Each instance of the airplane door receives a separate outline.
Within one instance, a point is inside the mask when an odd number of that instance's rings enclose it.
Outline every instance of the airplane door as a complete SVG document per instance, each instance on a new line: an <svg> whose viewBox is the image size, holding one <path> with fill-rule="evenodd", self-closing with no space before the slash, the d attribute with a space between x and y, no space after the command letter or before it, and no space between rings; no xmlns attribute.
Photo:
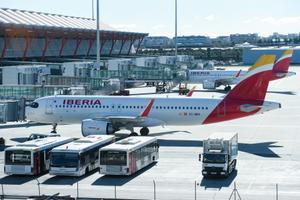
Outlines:
<svg viewBox="0 0 300 200"><path fill-rule="evenodd" d="M227 102L223 101L219 104L218 109L218 117L224 117L226 114L226 103Z"/></svg>
<svg viewBox="0 0 300 200"><path fill-rule="evenodd" d="M46 103L46 108L45 113L48 114L53 114L53 100L47 100Z"/></svg>

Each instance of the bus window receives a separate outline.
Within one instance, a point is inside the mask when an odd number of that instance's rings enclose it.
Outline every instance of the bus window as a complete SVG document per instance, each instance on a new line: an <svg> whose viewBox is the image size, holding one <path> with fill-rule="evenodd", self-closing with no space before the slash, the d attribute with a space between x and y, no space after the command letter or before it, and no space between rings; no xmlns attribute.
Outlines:
<svg viewBox="0 0 300 200"><path fill-rule="evenodd" d="M127 157L126 152L122 151L101 151L100 158L100 165L126 165L127 163Z"/></svg>
<svg viewBox="0 0 300 200"><path fill-rule="evenodd" d="M78 167L78 154L76 153L71 153L61 152L63 153L56 152L52 152L51 155L51 166L56 167Z"/></svg>
<svg viewBox="0 0 300 200"><path fill-rule="evenodd" d="M19 150L21 151L6 151L5 160L6 158L6 164L13 165L31 165L31 152L29 151L25 151Z"/></svg>

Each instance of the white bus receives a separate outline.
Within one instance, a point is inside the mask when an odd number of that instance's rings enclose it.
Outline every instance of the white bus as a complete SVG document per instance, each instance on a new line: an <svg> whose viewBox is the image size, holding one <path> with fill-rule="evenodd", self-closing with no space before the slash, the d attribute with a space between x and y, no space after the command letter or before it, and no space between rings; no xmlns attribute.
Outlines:
<svg viewBox="0 0 300 200"><path fill-rule="evenodd" d="M4 172L10 175L14 174L25 175L37 175L48 171L50 163L49 154L50 150L53 148L72 141L75 139L68 137L48 137L46 138L38 139L24 142L11 147L6 148L4 154L5 156L4 161L5 159Z"/></svg>
<svg viewBox="0 0 300 200"><path fill-rule="evenodd" d="M154 162L159 158L159 146L155 137L146 137L138 136L136 137L130 137L116 142L100 149L100 173L108 175L130 175L145 167Z"/></svg>
<svg viewBox="0 0 300 200"><path fill-rule="evenodd" d="M50 168L49 172L51 175L74 176L81 176L85 174L94 169L99 168L99 149L105 146L114 142L115 137L108 135L90 135L77 140L63 145L55 148L51 150L50 155Z"/></svg>

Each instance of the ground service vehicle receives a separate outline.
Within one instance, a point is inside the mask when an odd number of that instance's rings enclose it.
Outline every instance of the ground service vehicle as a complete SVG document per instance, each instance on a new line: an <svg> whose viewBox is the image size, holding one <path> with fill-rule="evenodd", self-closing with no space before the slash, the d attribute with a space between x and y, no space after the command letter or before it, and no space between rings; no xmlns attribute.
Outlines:
<svg viewBox="0 0 300 200"><path fill-rule="evenodd" d="M52 175L75 176L80 176L85 174L94 169L99 168L99 149L104 146L114 142L115 137L108 135L90 135L80 139L57 147L51 150L50 155L50 168L49 173Z"/></svg>
<svg viewBox="0 0 300 200"><path fill-rule="evenodd" d="M47 137L43 138L24 142L11 147L6 148L4 153L5 155L5 159L4 172L9 175L13 174L26 175L36 175L49 171L50 159L49 155L51 150L53 148L72 141L75 139L68 137Z"/></svg>
<svg viewBox="0 0 300 200"><path fill-rule="evenodd" d="M238 133L228 133L224 132L222 133L217 133L213 134L207 139L203 141L203 148L202 169L202 173L204 177L211 175L216 175L227 176L235 169L237 160L238 150ZM201 153L199 156L199 160L201 160Z"/></svg>
<svg viewBox="0 0 300 200"><path fill-rule="evenodd" d="M154 162L159 158L159 146L155 137L145 137L143 136L137 137L129 137L122 140L116 142L100 149L100 173L110 175L130 175L145 167Z"/></svg>

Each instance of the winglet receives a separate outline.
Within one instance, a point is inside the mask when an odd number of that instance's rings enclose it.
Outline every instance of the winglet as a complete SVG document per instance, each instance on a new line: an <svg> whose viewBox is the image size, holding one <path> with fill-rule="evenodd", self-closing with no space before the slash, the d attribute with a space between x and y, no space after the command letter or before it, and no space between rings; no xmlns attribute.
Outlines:
<svg viewBox="0 0 300 200"><path fill-rule="evenodd" d="M145 109L140 116L143 117L147 117L150 112L152 107L154 103L154 99L151 99L150 103L149 103Z"/></svg>
<svg viewBox="0 0 300 200"><path fill-rule="evenodd" d="M196 86L193 86L191 90L190 90L186 96L189 97L191 97L192 96L194 91L195 91Z"/></svg>

